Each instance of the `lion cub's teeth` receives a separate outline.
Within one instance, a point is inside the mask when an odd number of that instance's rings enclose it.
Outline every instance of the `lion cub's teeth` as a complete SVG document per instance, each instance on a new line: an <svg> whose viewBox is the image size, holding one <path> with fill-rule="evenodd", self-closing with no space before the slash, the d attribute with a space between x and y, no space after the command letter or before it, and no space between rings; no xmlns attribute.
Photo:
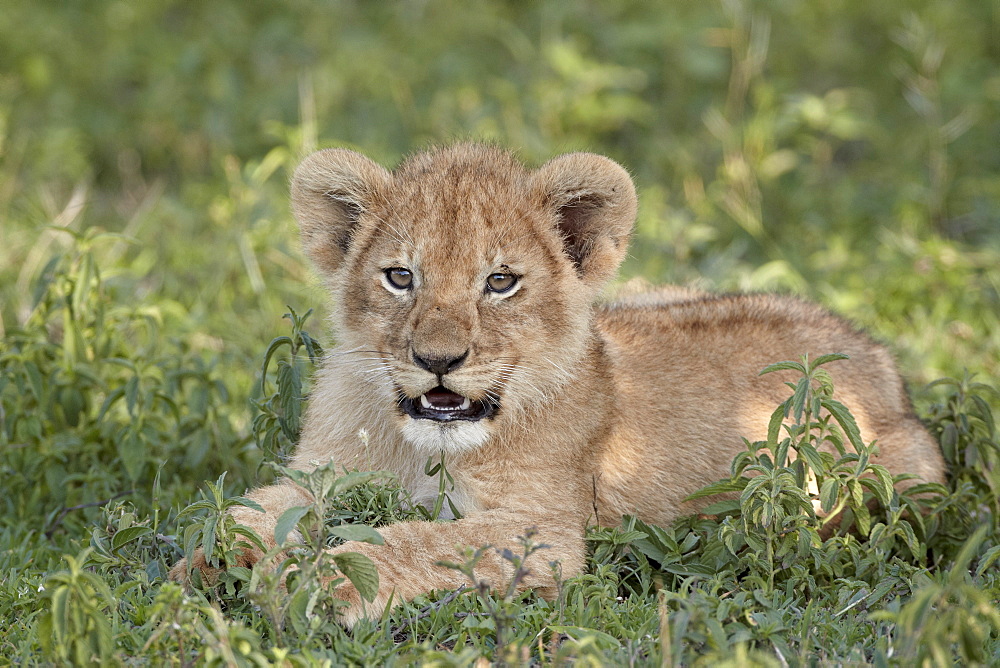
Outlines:
<svg viewBox="0 0 1000 668"><path fill-rule="evenodd" d="M459 408L459 410L466 410L470 408L471 407L471 403L469 397L465 397L463 402Z"/></svg>
<svg viewBox="0 0 1000 668"><path fill-rule="evenodd" d="M420 398L421 406L424 408L430 408L432 407L426 396L427 395L421 395Z"/></svg>

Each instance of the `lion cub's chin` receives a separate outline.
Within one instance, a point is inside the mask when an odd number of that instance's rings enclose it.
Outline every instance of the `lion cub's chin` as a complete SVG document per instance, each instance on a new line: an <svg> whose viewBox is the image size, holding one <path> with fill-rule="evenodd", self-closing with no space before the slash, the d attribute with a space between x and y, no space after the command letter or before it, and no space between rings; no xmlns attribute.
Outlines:
<svg viewBox="0 0 1000 668"><path fill-rule="evenodd" d="M407 417L402 428L402 435L417 451L432 455L442 451L448 454L458 454L471 451L481 446L489 439L490 433L486 425L481 422L461 421L443 422L427 419L418 419Z"/></svg>

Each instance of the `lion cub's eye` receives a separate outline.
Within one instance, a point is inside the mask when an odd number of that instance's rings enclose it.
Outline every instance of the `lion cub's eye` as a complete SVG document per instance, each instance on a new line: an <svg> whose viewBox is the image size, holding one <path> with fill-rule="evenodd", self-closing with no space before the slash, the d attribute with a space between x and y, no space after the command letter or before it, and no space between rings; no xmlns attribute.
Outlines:
<svg viewBox="0 0 1000 668"><path fill-rule="evenodd" d="M488 290L495 293L505 293L510 291L517 284L518 278L512 274L498 272L489 275L486 282Z"/></svg>
<svg viewBox="0 0 1000 668"><path fill-rule="evenodd" d="M385 277L391 287L400 290L407 290L412 287L413 279L413 275L411 271L405 268L398 267L394 267L384 270Z"/></svg>

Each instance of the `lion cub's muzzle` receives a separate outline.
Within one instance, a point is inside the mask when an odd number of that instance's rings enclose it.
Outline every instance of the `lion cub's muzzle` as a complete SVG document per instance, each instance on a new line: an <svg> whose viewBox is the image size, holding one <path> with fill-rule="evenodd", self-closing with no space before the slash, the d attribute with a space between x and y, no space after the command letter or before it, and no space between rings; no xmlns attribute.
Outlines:
<svg viewBox="0 0 1000 668"><path fill-rule="evenodd" d="M400 406L406 414L416 419L427 419L443 422L447 422L457 420L476 421L492 416L496 410L495 404L481 400L471 400L440 385L414 399L402 394Z"/></svg>
<svg viewBox="0 0 1000 668"><path fill-rule="evenodd" d="M492 416L496 410L495 402L471 399L444 386L444 377L456 370L464 364L469 354L468 350L459 355L438 355L420 354L415 348L411 353L415 366L435 374L440 384L415 399L401 394L399 404L404 413L416 419L426 419L441 422L448 422L457 420L476 421Z"/></svg>

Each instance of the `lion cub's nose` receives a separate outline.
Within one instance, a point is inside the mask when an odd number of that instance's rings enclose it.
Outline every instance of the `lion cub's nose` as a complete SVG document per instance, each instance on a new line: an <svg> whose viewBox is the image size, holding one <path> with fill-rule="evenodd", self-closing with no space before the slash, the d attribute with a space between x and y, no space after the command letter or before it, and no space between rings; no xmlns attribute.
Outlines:
<svg viewBox="0 0 1000 668"><path fill-rule="evenodd" d="M414 351L413 356L414 363L419 367L429 371L440 377L456 369L462 365L468 356L468 350L456 357L440 356L419 355Z"/></svg>

